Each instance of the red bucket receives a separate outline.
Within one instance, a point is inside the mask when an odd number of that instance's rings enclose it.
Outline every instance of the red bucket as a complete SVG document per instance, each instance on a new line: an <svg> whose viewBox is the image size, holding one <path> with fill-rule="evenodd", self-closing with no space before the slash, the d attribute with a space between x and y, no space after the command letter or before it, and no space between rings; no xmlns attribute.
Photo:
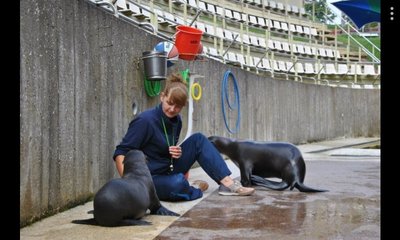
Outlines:
<svg viewBox="0 0 400 240"><path fill-rule="evenodd" d="M204 31L199 30L199 29L188 26L182 25L176 26L177 30L175 41L175 46L177 47L179 54L179 58L185 60L194 60L198 53L198 52L200 46L200 42L203 32Z"/></svg>

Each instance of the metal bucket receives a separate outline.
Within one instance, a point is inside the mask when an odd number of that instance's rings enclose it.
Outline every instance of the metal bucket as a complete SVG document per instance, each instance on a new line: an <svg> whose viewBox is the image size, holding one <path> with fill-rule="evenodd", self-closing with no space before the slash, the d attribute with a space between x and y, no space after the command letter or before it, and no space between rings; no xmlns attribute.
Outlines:
<svg viewBox="0 0 400 240"><path fill-rule="evenodd" d="M155 81L164 80L166 79L167 69L167 53L165 52L151 51L147 51L142 53L142 59L143 59L145 75L147 80Z"/></svg>

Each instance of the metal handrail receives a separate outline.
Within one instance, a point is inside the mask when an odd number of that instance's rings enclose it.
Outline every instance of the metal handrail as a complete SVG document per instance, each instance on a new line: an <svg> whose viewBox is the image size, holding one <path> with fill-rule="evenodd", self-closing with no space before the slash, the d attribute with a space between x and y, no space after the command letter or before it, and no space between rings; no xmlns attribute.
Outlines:
<svg viewBox="0 0 400 240"><path fill-rule="evenodd" d="M105 0L95 0L95 4L98 6L101 6L105 5L111 7L112 11L113 11L113 15L116 15L114 16L119 17L118 11L117 10L113 3L109 1Z"/></svg>
<svg viewBox="0 0 400 240"><path fill-rule="evenodd" d="M343 27L338 24L335 25L337 26L344 32L355 42L356 42L359 47L370 57L375 61L378 63L380 63L380 59L378 58L366 48L359 42L353 37L352 38L351 34L346 31ZM380 48L379 48L373 43L364 36L362 36L360 32L351 25L347 20L342 17L340 18L357 33L357 35L363 38L369 43L370 43L372 47L376 49L380 52L381 52ZM328 16L324 13L323 13L325 18L330 21L333 22L333 19Z"/></svg>
<svg viewBox="0 0 400 240"><path fill-rule="evenodd" d="M239 35L240 34L236 34L233 39L229 46L227 48L222 55L223 58L236 40Z"/></svg>

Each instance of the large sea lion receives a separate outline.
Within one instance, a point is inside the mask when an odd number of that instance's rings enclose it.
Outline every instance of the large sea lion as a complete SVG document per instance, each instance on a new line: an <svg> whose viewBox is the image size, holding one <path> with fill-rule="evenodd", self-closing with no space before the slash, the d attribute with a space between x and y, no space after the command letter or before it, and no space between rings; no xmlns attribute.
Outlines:
<svg viewBox="0 0 400 240"><path fill-rule="evenodd" d="M124 169L122 178L110 179L95 195L93 203L94 207L93 213L95 219L78 220L74 220L73 223L88 224L106 226L112 227L113 226L140 225L149 223L139 220L144 216L149 209L151 214L160 215L179 216L177 213L173 212L162 206L157 195L150 172L146 164L146 158L142 151L136 150L131 150L126 155L123 163Z"/></svg>
<svg viewBox="0 0 400 240"><path fill-rule="evenodd" d="M303 184L306 170L305 162L299 149L291 143L283 142L261 142L238 140L217 136L211 136L208 138L214 145L218 151L228 157L239 167L242 185L248 187L254 185L276 190L280 190L297 188L300 192L323 192L328 190L316 189L308 187ZM275 178L282 178L281 182L272 181L264 178Z"/></svg>

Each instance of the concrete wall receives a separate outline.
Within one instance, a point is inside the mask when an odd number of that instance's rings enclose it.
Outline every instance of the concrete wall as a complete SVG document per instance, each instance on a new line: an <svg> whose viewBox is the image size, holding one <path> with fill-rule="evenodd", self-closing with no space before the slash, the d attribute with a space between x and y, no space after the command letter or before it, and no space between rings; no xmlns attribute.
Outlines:
<svg viewBox="0 0 400 240"><path fill-rule="evenodd" d="M144 89L141 56L143 51L150 50L160 40L138 28L120 20L83 0L26 0L20 2L20 111L21 115L20 130L20 226L86 201L108 180L118 176L111 158L115 145L119 143L133 117L132 103L136 102L139 112L158 103L158 97L148 97ZM171 72L189 68L191 73L202 74L204 78L197 79L203 90L202 98L194 103L193 130L202 132L208 135L220 135L261 140L272 140L289 141L296 144L340 137L380 136L380 90L370 90L334 88L266 78L210 60L201 62L182 61L167 70ZM239 84L241 111L241 127L238 134L230 135L225 128L221 110L220 95L221 81L226 70L232 70ZM230 125L234 127L235 118L234 113L230 118ZM185 110L182 116L187 119Z"/></svg>

